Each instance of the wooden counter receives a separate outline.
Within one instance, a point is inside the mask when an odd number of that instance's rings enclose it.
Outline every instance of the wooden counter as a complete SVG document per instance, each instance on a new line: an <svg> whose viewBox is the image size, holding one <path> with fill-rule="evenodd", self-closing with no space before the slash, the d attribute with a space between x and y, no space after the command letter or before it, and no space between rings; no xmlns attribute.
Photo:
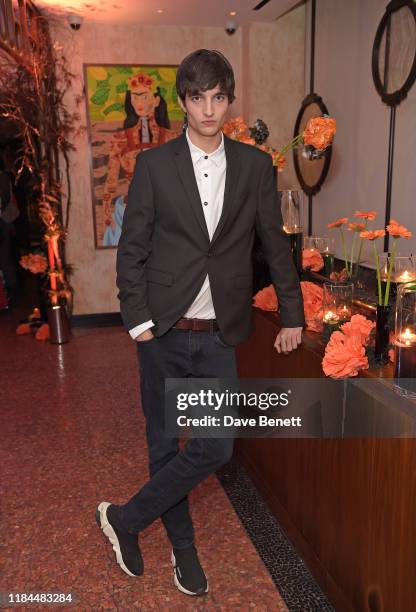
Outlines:
<svg viewBox="0 0 416 612"><path fill-rule="evenodd" d="M414 575L416 560L416 440L411 438L289 439L245 439L236 440L236 452L299 553L306 563L337 611L412 612L416 609L416 582ZM302 346L288 355L278 354L273 346L279 327L278 316L254 308L255 330L248 341L237 347L239 376L245 378L324 377L321 366L323 345L318 334L305 332ZM362 375L368 377L391 377L393 368L389 366ZM413 420L413 406L416 420L416 404L410 403L409 418Z"/></svg>

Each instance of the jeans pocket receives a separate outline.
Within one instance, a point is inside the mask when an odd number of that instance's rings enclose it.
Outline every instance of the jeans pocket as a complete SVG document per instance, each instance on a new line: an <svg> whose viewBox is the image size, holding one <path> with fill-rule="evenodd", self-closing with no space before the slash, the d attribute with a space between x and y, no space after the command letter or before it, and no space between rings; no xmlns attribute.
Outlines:
<svg viewBox="0 0 416 612"><path fill-rule="evenodd" d="M136 343L138 347L141 346L152 343L154 343L152 342L158 338L156 336L152 336L154 337L147 340L139 340L141 341L136 340Z"/></svg>
<svg viewBox="0 0 416 612"><path fill-rule="evenodd" d="M221 334L221 332L217 331L214 336L214 338L217 344L222 347L225 348L232 348L231 345L229 345L223 341Z"/></svg>

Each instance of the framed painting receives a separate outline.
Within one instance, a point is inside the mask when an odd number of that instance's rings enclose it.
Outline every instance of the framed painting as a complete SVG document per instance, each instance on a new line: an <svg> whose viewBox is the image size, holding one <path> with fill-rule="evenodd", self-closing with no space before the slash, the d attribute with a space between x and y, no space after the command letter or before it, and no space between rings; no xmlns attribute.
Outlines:
<svg viewBox="0 0 416 612"><path fill-rule="evenodd" d="M128 188L133 175L137 155L146 149L157 146L181 135L184 116L177 99L176 84L176 66L95 64L84 64L92 198L95 241L96 248L117 248L125 206L128 205Z"/></svg>

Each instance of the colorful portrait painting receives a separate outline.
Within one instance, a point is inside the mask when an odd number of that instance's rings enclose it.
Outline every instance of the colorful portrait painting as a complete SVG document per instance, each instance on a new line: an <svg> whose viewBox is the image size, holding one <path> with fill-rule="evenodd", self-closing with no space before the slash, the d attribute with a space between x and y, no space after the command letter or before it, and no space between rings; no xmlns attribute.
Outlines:
<svg viewBox="0 0 416 612"><path fill-rule="evenodd" d="M128 204L128 188L133 175L137 155L148 148L156 147L182 134L183 114L177 101L176 82L176 67L172 66L126 65L93 65L89 64L84 66L89 137L92 195L96 248L116 247L120 237L122 221L125 208Z"/></svg>

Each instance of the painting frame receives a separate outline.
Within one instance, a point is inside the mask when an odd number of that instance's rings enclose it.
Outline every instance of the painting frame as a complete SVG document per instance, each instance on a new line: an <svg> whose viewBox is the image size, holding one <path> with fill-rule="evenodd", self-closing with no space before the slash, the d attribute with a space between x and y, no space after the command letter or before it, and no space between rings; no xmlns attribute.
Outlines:
<svg viewBox="0 0 416 612"><path fill-rule="evenodd" d="M132 177L136 156L146 148L158 146L182 133L184 114L178 103L176 87L177 64L109 63L83 63L83 69L88 142L88 156L95 250L117 248L122 218L127 201L128 186Z"/></svg>

